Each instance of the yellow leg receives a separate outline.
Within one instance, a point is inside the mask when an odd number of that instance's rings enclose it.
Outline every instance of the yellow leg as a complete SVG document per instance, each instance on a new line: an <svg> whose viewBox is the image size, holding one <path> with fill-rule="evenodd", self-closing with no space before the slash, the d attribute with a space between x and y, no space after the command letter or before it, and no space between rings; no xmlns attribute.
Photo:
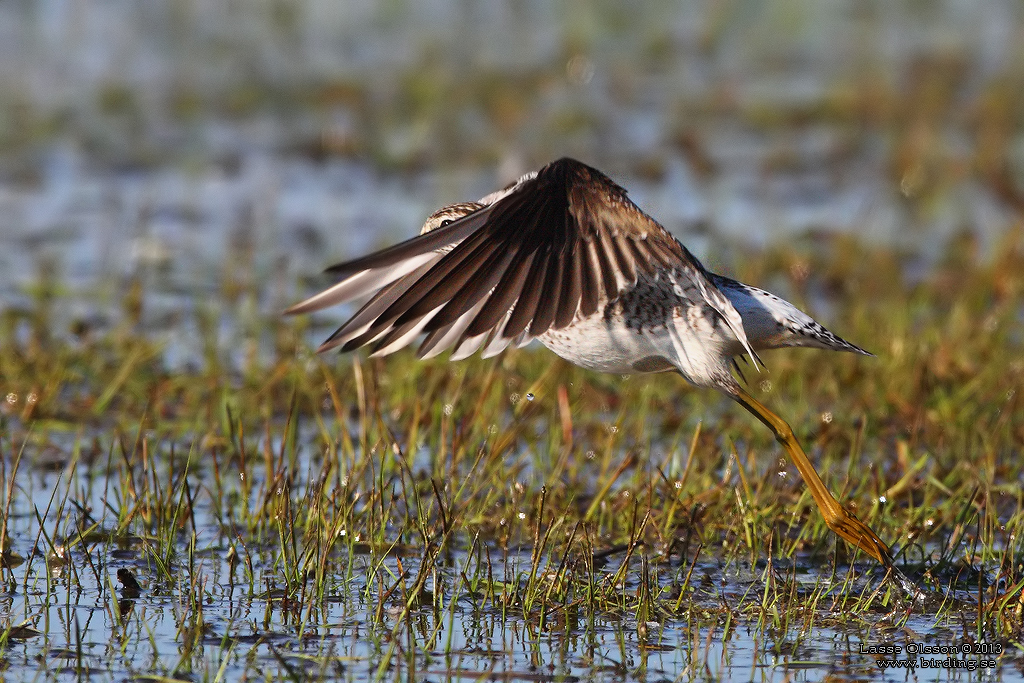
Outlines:
<svg viewBox="0 0 1024 683"><path fill-rule="evenodd" d="M734 398L737 402L756 417L772 431L776 438L787 452L806 483L810 492L830 529L853 545L859 548L877 560L888 570L893 570L892 560L888 546L882 542L874 532L838 502L827 489L795 437L788 423L751 396L743 388L739 388L738 394Z"/></svg>

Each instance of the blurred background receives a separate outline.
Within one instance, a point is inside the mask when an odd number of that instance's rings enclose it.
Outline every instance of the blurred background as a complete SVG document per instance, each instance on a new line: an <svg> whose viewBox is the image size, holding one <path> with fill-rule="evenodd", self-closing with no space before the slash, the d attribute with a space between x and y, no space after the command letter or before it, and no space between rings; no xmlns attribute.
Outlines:
<svg viewBox="0 0 1024 683"><path fill-rule="evenodd" d="M896 250L910 283L953 245L976 250L979 260L1020 225L1024 202L1024 6L1017 0L874 1L816 0L649 2L639 8L616 2L474 2L467 0L165 0L4 0L0 10L0 309L15 317L48 296L69 338L137 315L141 329L167 338L167 362L173 367L199 362L197 325L219 326L225 354L258 334L259 322L323 283L315 276L328 264L413 235L429 212L448 202L477 198L552 159L569 154L606 171L712 268L728 272L736 255L788 240L806 249L841 234ZM130 297L145 290L145 306Z"/></svg>

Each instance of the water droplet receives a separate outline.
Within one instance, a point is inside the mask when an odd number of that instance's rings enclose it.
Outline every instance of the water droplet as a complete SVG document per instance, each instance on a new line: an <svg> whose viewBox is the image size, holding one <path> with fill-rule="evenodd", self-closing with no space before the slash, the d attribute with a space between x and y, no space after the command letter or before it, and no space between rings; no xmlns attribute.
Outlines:
<svg viewBox="0 0 1024 683"><path fill-rule="evenodd" d="M821 421L826 424L830 424L833 420L833 414L828 411L821 413Z"/></svg>
<svg viewBox="0 0 1024 683"><path fill-rule="evenodd" d="M909 198L917 194L925 183L925 173L923 164L916 162L905 171L900 182L900 189L903 195Z"/></svg>
<svg viewBox="0 0 1024 683"><path fill-rule="evenodd" d="M593 61L585 55L581 54L575 54L566 62L566 74L570 82L578 86L586 85L591 81L595 73L595 66Z"/></svg>
<svg viewBox="0 0 1024 683"><path fill-rule="evenodd" d="M887 502L887 497L883 495L879 497L879 503L881 503L883 504Z"/></svg>
<svg viewBox="0 0 1024 683"><path fill-rule="evenodd" d="M526 518L526 513L522 512L519 512L517 515L520 520L525 520Z"/></svg>
<svg viewBox="0 0 1024 683"><path fill-rule="evenodd" d="M16 403L18 399L18 395L12 392L7 394L5 399L7 403L12 405Z"/></svg>
<svg viewBox="0 0 1024 683"><path fill-rule="evenodd" d="M596 455L595 451L589 449L586 453L586 457L589 461L595 459Z"/></svg>
<svg viewBox="0 0 1024 683"><path fill-rule="evenodd" d="M677 490L681 490L682 488L682 482L680 481L676 481L674 484L674 486Z"/></svg>
<svg viewBox="0 0 1024 683"><path fill-rule="evenodd" d="M526 400L529 401L533 401L535 397L533 393L527 393L526 396Z"/></svg>

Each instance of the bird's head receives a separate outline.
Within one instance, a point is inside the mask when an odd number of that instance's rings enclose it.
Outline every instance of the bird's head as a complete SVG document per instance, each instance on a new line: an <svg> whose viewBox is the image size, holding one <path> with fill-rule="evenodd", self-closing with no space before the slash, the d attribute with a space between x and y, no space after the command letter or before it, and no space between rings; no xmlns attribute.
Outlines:
<svg viewBox="0 0 1024 683"><path fill-rule="evenodd" d="M464 202L447 206L440 209L433 213L427 220L422 227L420 233L422 235L449 224L482 208L485 205L478 202Z"/></svg>

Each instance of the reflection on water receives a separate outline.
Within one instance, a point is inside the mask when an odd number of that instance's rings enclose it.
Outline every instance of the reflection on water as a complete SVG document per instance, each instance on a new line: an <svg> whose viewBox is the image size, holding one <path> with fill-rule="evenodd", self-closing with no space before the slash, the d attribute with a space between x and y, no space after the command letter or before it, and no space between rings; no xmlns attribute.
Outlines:
<svg viewBox="0 0 1024 683"><path fill-rule="evenodd" d="M222 670L228 678L301 675L321 680L374 680L384 659L387 681L415 672L416 679L500 678L534 680L792 679L817 681L826 675L846 681L878 676L873 657L860 653L861 644L961 642L959 614L938 620L932 613L912 617L902 628L889 631L883 610L874 629L843 615L843 595L871 590L879 578L868 572L846 586L847 577L822 574L785 562L752 566L668 556L649 566L634 558L619 588L622 605L635 605L646 572L653 577L653 590L685 599L687 620L658 612L641 621L634 606L588 617L584 595L573 595L527 611L521 606L534 562L530 545L502 549L460 540L430 563L421 598L410 602L409 592L421 570L422 550L397 543L388 553L343 541L329 557L324 599L317 599L312 575L299 591L290 588L277 539L243 541L244 522L234 531L221 525L222 515L202 496L190 513L197 524L195 545L184 543L165 557L173 568L169 582L155 566L163 552L158 540L117 533L119 491L115 496L101 478L76 477L71 499L78 512L59 519L51 497L55 488L59 506L68 484L52 472L34 472L31 489L13 505L10 530L15 547L26 549L40 532L32 507L41 515L51 538L87 538L47 562L48 572L13 570L17 591L6 592L1 609L13 620L28 619L40 630L19 632L4 653L13 673L29 667L48 676L91 673L106 679L169 671L180 677ZM741 614L791 578L800 593L819 594L815 615L786 613L785 600L809 598L787 594L774 597L777 612L765 614L763 628L742 627ZM605 555L596 580L607 581L625 558L623 549ZM537 576L553 576L559 568L557 560L539 564ZM406 629L416 640L416 654L410 658L405 640ZM45 643L47 656L33 665L34 652ZM195 465L193 486L203 479L203 464ZM124 665L124 671L110 669L112 660ZM527 539L532 521L523 521ZM130 587L135 576L143 585Z"/></svg>

